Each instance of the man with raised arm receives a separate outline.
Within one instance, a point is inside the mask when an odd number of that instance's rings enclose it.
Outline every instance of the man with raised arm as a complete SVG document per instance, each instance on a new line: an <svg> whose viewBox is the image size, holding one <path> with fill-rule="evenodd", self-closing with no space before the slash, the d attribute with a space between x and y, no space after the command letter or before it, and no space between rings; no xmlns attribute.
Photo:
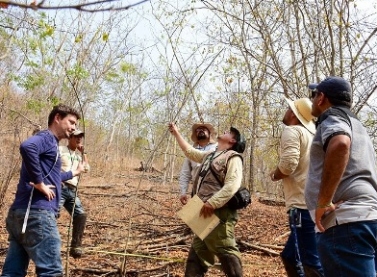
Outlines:
<svg viewBox="0 0 377 277"><path fill-rule="evenodd" d="M243 167L243 160L241 154L245 151L246 142L244 137L236 128L232 127L222 135L218 136L218 146L216 150L204 152L196 149L183 139L174 123L169 123L169 129L177 141L184 153L188 158L202 164L195 178L193 189L193 193L197 195L204 203L200 211L199 215L205 218L214 214L220 218L220 224L211 231L207 237L202 240L195 235L186 263L185 277L199 277L204 276L210 266L215 263L215 255L219 258L223 270L228 277L242 277L242 266L240 257L240 253L236 245L234 230L235 225L238 219L237 211L228 207L227 203L241 187Z"/></svg>

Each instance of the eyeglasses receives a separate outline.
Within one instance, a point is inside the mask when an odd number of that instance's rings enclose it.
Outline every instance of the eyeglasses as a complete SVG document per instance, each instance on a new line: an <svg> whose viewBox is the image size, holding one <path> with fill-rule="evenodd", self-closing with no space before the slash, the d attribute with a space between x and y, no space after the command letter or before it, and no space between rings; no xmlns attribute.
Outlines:
<svg viewBox="0 0 377 277"><path fill-rule="evenodd" d="M320 92L316 89L314 89L311 91L311 95L310 99L314 99L319 93Z"/></svg>

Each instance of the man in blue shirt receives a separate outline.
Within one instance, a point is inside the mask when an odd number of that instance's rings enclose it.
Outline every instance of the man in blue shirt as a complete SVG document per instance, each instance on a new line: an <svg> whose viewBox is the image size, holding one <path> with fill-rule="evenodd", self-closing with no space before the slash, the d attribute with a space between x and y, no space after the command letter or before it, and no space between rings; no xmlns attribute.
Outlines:
<svg viewBox="0 0 377 277"><path fill-rule="evenodd" d="M61 182L79 175L84 169L82 163L75 171L61 172L61 163L58 151L58 144L61 139L69 137L71 133L75 131L76 125L80 117L77 111L65 105L59 104L53 108L48 117L48 129L39 132L22 143L20 147L20 151L22 158L22 164L15 199L9 210L6 221L6 225L9 236L9 246L1 277L26 276L30 259L35 263L37 277L57 277L63 276L63 272L60 251L61 243L56 220L59 208L59 202L61 195Z"/></svg>

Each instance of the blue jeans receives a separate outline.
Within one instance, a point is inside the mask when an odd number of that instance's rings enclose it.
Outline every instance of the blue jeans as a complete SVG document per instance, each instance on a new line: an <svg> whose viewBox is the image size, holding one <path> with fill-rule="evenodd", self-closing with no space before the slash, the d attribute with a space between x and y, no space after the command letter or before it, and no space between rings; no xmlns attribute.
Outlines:
<svg viewBox="0 0 377 277"><path fill-rule="evenodd" d="M315 225L310 216L309 210L299 209L291 209L296 212L291 216L295 216L294 221L295 219L297 223L295 227L297 238L297 243L300 259L303 266L308 266L316 269L322 273L322 268L319 260L319 256L317 250L315 229ZM290 225L291 232L284 249L281 254L282 258L288 261L293 264L297 265L297 253L296 249L294 231Z"/></svg>
<svg viewBox="0 0 377 277"><path fill-rule="evenodd" d="M63 185L62 187L60 203L59 204L59 213L62 206L64 206L67 211L72 215L73 212L73 216L74 216L86 213L85 212L81 203L80 199L77 197L75 199L76 190L71 188L66 185ZM73 206L75 206L75 208L73 211Z"/></svg>
<svg viewBox="0 0 377 277"><path fill-rule="evenodd" d="M52 277L63 276L63 272L60 249L61 247L61 242L54 212L41 209L31 209L29 215L25 234L21 233L26 210L24 209L10 209L6 221L6 227L9 234L9 246L1 277L22 277L26 276L30 259L35 263L36 271L38 277Z"/></svg>
<svg viewBox="0 0 377 277"><path fill-rule="evenodd" d="M323 268L326 276L349 277L375 277L376 273L375 266L376 262L377 236L377 221L362 221L338 225L328 229L323 233L318 233L317 236L318 249Z"/></svg>

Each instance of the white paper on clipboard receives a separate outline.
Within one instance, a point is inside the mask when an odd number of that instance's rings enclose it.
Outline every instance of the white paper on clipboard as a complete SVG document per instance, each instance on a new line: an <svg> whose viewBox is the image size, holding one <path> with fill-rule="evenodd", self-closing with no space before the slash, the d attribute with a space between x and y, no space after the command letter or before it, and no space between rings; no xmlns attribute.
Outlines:
<svg viewBox="0 0 377 277"><path fill-rule="evenodd" d="M187 202L179 212L178 210L177 214L190 228L199 238L203 240L220 222L219 218L214 214L212 216L205 218L199 215L201 209L204 204L202 200L196 195Z"/></svg>

